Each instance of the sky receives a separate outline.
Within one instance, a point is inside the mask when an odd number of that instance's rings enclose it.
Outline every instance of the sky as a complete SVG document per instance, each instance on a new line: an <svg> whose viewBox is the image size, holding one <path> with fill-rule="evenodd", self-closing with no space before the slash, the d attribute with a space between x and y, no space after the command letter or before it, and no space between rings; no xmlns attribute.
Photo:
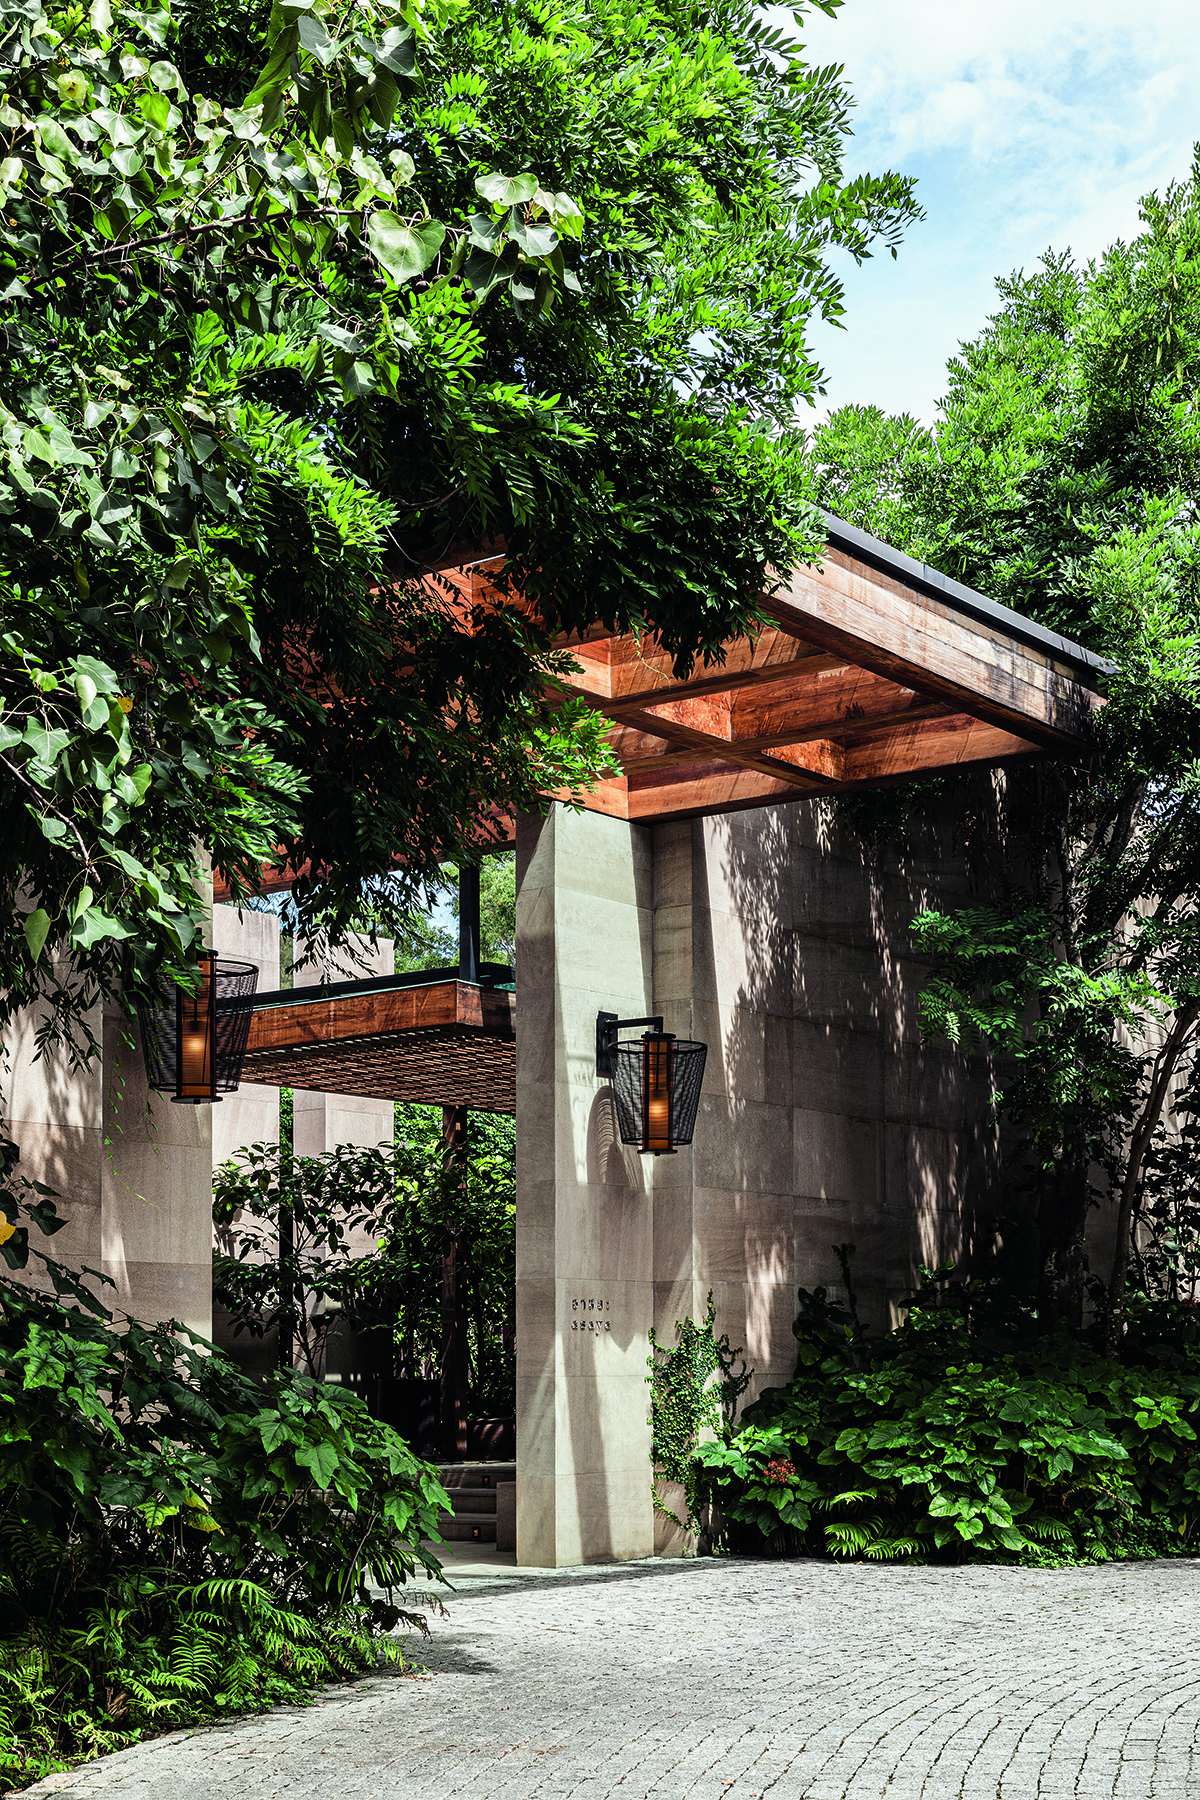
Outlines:
<svg viewBox="0 0 1200 1800"><path fill-rule="evenodd" d="M847 0L834 19L810 13L801 31L811 63L841 62L857 102L846 173L891 169L915 176L927 220L912 227L895 263L885 251L860 268L839 256L847 287L846 330L817 326L811 338L830 380L812 423L838 404L859 401L933 420L948 358L995 310L994 279L1019 267L1031 268L1047 248L1070 249L1083 261L1138 230L1138 197L1187 174L1200 130L1200 4L1195 0Z"/></svg>

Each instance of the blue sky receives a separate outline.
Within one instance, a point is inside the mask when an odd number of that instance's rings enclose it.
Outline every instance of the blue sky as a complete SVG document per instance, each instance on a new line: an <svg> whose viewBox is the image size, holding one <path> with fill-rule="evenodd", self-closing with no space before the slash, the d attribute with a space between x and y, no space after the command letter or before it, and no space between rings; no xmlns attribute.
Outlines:
<svg viewBox="0 0 1200 1800"><path fill-rule="evenodd" d="M975 334L994 305L994 277L1035 263L1046 247L1072 248L1081 260L1098 254L1110 241L1136 233L1139 195L1186 175L1200 131L1200 6L1193 0L978 0L848 0L833 20L812 13L802 27L811 62L842 62L857 102L847 172L893 168L915 176L927 221L913 228L895 263L885 252L857 270L848 260L846 331L818 328L812 338L829 376L828 396L813 420L835 405L857 400L933 419L947 359L960 341Z"/></svg>

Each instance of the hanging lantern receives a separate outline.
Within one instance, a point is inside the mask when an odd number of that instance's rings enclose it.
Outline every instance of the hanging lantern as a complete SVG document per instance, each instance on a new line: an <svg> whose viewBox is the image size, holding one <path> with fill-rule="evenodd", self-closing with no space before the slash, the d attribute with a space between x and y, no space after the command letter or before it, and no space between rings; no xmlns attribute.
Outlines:
<svg viewBox="0 0 1200 1800"><path fill-rule="evenodd" d="M149 1085L161 1093L172 1091L173 1104L219 1103L221 1093L237 1091L249 1032L258 973L256 964L219 959L206 950L198 956L199 981L193 993L172 984L162 991L158 1006L139 1002L139 1017Z"/></svg>
<svg viewBox="0 0 1200 1800"><path fill-rule="evenodd" d="M707 1052L706 1044L680 1039L663 1031L663 1017L622 1021L615 1014L600 1012L597 1023L597 1072L612 1079L621 1141L653 1155L675 1154L677 1146L692 1143ZM619 1042L617 1032L623 1027L651 1026L638 1040Z"/></svg>

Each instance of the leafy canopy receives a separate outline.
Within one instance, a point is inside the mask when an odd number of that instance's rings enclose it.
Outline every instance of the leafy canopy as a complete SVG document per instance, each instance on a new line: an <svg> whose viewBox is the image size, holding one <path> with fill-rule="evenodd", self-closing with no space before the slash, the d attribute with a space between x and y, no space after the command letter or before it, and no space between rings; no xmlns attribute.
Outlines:
<svg viewBox="0 0 1200 1800"><path fill-rule="evenodd" d="M798 43L766 29L748 4L704 13L524 0L487 10L375 0L131 10L0 0L0 287L9 310L0 355L0 797L7 850L0 978L10 1011L43 987L70 1013L123 974L130 992L164 970L185 977L199 924L197 841L238 895L271 860L295 872L299 930L340 936L363 908L408 908L426 876L494 812L586 783L605 766L599 723L556 693L549 633L595 619L659 627L682 668L752 622L767 568L791 563L813 543L812 514L791 495L788 445L767 430L819 381L803 336L813 309L833 318L842 304L825 252L894 242L915 209L907 182L841 175L849 100L836 71L808 69ZM456 591L421 572L484 542L509 546L512 599L464 610Z"/></svg>
<svg viewBox="0 0 1200 1800"><path fill-rule="evenodd" d="M1080 1322L1086 1272L1084 1230L1091 1203L1106 1194L1116 1200L1117 1252L1107 1279L1111 1345L1119 1328L1132 1223L1147 1196L1143 1175L1166 1141L1172 1085L1194 1067L1200 1022L1200 609L1197 604L1200 479L1200 162L1186 179L1143 201L1141 233L1083 267L1062 254L998 284L1002 308L949 364L947 393L935 428L861 408L842 409L814 439L810 468L814 491L834 509L1079 641L1111 661L1089 761L1078 767L1046 762L1011 770L999 802L976 786L966 801L973 851L990 903L948 918L933 909L916 923L937 968L923 1001L930 1030L1004 1052L1003 1105L1015 1134L1003 1212L1035 1221L1023 1279L1037 1283L1041 1316Z"/></svg>

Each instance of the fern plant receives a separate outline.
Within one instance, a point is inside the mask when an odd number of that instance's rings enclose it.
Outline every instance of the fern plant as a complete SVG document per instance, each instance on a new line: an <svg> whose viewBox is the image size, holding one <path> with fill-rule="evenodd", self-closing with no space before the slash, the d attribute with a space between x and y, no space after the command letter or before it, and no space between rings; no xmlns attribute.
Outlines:
<svg viewBox="0 0 1200 1800"><path fill-rule="evenodd" d="M423 1628L423 1616L404 1601L413 1586L441 1573L423 1541L437 1536L438 1511L450 1505L435 1473L350 1393L286 1371L259 1388L220 1352L187 1330L114 1319L92 1290L104 1277L72 1274L11 1230L0 1251L12 1268L39 1257L53 1294L0 1278L0 1772L9 1790L134 1741L148 1731L308 1697L315 1686L400 1660L395 1627ZM47 1230L58 1225L51 1201L42 1199L33 1220ZM0 1190L0 1204L12 1225L20 1210L13 1192Z"/></svg>

